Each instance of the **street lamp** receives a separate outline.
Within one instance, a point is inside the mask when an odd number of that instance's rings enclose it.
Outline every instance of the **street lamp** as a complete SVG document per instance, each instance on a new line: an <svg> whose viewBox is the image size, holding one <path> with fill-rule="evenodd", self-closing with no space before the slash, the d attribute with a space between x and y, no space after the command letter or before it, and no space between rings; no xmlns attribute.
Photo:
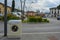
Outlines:
<svg viewBox="0 0 60 40"><path fill-rule="evenodd" d="M7 36L7 0L4 1L5 6L4 13L5 11L4 18L4 36Z"/></svg>

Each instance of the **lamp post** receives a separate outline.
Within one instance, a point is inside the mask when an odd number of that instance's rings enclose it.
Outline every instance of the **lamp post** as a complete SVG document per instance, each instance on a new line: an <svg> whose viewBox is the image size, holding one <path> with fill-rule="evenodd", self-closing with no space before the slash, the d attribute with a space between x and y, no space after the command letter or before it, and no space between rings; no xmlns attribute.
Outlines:
<svg viewBox="0 0 60 40"><path fill-rule="evenodd" d="M4 13L5 11L4 18L4 36L7 36L7 0L4 1L5 6Z"/></svg>

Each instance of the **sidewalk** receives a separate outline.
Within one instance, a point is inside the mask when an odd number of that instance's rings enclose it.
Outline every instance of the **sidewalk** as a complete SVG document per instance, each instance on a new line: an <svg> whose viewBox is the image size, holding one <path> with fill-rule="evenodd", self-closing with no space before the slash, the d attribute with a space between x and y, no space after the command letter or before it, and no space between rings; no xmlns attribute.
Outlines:
<svg viewBox="0 0 60 40"><path fill-rule="evenodd" d="M4 35L4 33L0 33L0 40L20 40L20 38L13 38L3 37Z"/></svg>
<svg viewBox="0 0 60 40"><path fill-rule="evenodd" d="M55 39L55 38L59 40L60 40L60 33L52 33L48 34L23 34L22 36L22 40L46 40ZM51 37L54 36L56 38Z"/></svg>
<svg viewBox="0 0 60 40"><path fill-rule="evenodd" d="M20 38L11 38L0 36L0 40L20 40Z"/></svg>
<svg viewBox="0 0 60 40"><path fill-rule="evenodd" d="M20 38L10 38L4 37L0 39L1 40L20 40Z"/></svg>

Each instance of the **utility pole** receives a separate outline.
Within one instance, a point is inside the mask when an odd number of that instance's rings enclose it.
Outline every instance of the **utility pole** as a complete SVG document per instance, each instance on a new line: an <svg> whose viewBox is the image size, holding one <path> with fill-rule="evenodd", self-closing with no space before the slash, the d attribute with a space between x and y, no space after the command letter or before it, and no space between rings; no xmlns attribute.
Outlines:
<svg viewBox="0 0 60 40"><path fill-rule="evenodd" d="M4 18L4 37L7 36L7 0L5 0L4 3L5 4L5 8L4 13L5 11Z"/></svg>

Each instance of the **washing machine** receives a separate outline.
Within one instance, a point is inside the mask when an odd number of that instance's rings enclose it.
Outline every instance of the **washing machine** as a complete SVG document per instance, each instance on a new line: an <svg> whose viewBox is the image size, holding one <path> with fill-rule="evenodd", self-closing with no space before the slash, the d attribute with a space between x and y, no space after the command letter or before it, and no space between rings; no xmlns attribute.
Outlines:
<svg viewBox="0 0 60 40"><path fill-rule="evenodd" d="M8 21L7 30L7 34L8 38L20 38L22 34L22 24L21 20L10 20Z"/></svg>

